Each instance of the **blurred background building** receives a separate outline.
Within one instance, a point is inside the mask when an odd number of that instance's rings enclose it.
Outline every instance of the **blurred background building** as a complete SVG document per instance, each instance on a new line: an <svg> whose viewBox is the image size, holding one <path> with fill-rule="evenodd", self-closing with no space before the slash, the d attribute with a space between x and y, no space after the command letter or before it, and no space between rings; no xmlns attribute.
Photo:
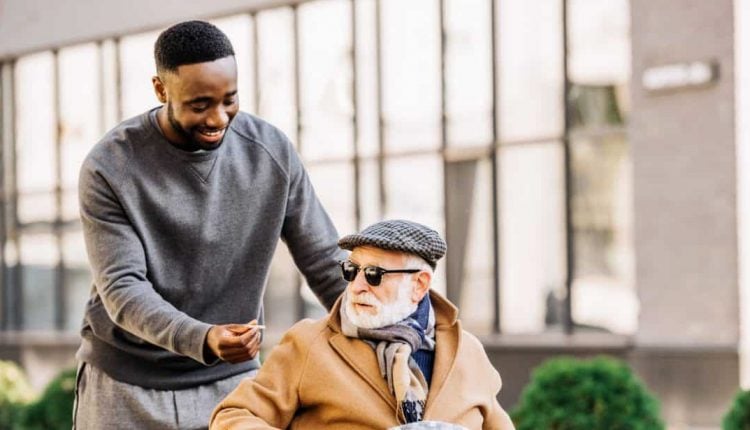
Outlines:
<svg viewBox="0 0 750 430"><path fill-rule="evenodd" d="M504 380L501 403L512 408L533 367L550 356L610 354L627 360L661 400L664 416L673 428L715 428L742 380L750 321L750 277L750 0L215 0L210 2L66 0L2 0L0 11L0 357L19 360L39 387L61 368L71 365L91 281L78 217L77 179L80 162L106 129L157 104L149 79L155 72L152 52L157 33L178 20L208 19L229 34L237 53L241 107L278 125L297 145L317 191L342 235L384 218L409 218L435 227L449 240L448 258L440 265L436 287L460 307L465 327L480 336ZM269 345L298 318L323 314L281 245L268 283L265 311Z"/></svg>

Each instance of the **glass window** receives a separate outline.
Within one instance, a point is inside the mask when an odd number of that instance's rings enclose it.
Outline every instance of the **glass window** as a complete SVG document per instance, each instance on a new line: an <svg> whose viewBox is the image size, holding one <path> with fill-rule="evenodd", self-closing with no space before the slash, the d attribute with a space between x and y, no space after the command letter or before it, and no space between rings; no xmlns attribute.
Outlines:
<svg viewBox="0 0 750 430"><path fill-rule="evenodd" d="M55 199L53 194L56 178L55 148L57 139L55 110L56 106L54 82L55 82L54 55L49 51L20 58L16 64L16 81L17 101L16 122L17 126L16 143L16 151L18 198L18 217L20 222L25 223L36 221L52 221L56 215Z"/></svg>
<svg viewBox="0 0 750 430"><path fill-rule="evenodd" d="M63 234L62 255L65 267L64 279L65 291L65 306L66 314L64 320L64 329L75 331L80 329L82 318L84 314L85 305L92 289L92 279L87 257L84 240L82 232L77 231Z"/></svg>
<svg viewBox="0 0 750 430"><path fill-rule="evenodd" d="M445 238L445 231L443 187L443 161L439 155L431 154L419 155L421 156L395 157L386 160L384 179L386 190L386 198L385 219L407 219L427 225L439 232ZM445 264L440 264L433 287L441 293L445 293Z"/></svg>
<svg viewBox="0 0 750 430"><path fill-rule="evenodd" d="M363 159L360 163L359 183L360 187L360 203L361 229L381 220L383 208L381 206L380 183L379 164L377 159Z"/></svg>
<svg viewBox="0 0 750 430"><path fill-rule="evenodd" d="M294 25L292 8L280 8L262 12L257 15L258 37L259 84L258 88L260 104L257 111L260 116L282 130L295 144L297 122L296 115L295 88Z"/></svg>
<svg viewBox="0 0 750 430"><path fill-rule="evenodd" d="M595 0L568 0L569 56L569 75L572 82L594 84L628 83L630 73L630 48L629 25L630 16L628 0L612 0L604 2Z"/></svg>
<svg viewBox="0 0 750 430"><path fill-rule="evenodd" d="M227 35L231 42L234 50L237 64L238 78L238 99L240 103L240 108L247 112L256 112L254 93L254 88L255 82L252 49L252 35L254 23L249 15L243 14L210 21Z"/></svg>
<svg viewBox="0 0 750 430"><path fill-rule="evenodd" d="M94 43L64 49L59 52L60 100L61 159L63 200L63 218L67 220L77 220L79 215L77 200L77 184L80 167L87 153L100 137L100 120L99 52Z"/></svg>
<svg viewBox="0 0 750 430"><path fill-rule="evenodd" d="M156 68L154 58L154 44L161 30L157 31L139 34L122 38L120 42L120 68L122 87L122 108L123 120L143 113L147 110L160 104L155 95L151 78L156 75Z"/></svg>
<svg viewBox="0 0 750 430"><path fill-rule="evenodd" d="M356 231L356 223L354 213L355 209L354 172L352 163L346 162L344 163L322 163L315 165L310 165L307 169L315 190L325 209L333 221L339 233Z"/></svg>
<svg viewBox="0 0 750 430"><path fill-rule="evenodd" d="M279 339L284 332L296 322L297 288L299 276L290 253L284 243L280 241L273 258L266 289L264 295L264 315L267 328L265 336L272 339Z"/></svg>
<svg viewBox="0 0 750 430"><path fill-rule="evenodd" d="M638 302L634 286L634 258L632 248L632 169L627 142L624 135L610 134L597 138L577 138L572 140L573 172L574 181L572 201L575 241L575 278L573 286L573 315L575 323L601 327L613 332L624 334L634 334L637 328Z"/></svg>
<svg viewBox="0 0 750 430"><path fill-rule="evenodd" d="M632 247L632 184L630 155L624 127L628 111L627 89L630 69L629 18L628 1L622 0L602 3L588 0L571 0L569 11L570 51L569 72L573 85L570 94L572 170L573 186L571 200L573 214L574 254L574 277L572 289L572 310L575 323L583 326L600 328L617 333L632 334L637 329L638 302L634 286L634 253Z"/></svg>
<svg viewBox="0 0 750 430"><path fill-rule="evenodd" d="M301 130L300 145L303 157L307 160L330 158L352 157L353 153L353 124L351 44L351 2L347 0L313 2L299 6L300 52L300 73L303 78L300 87Z"/></svg>
<svg viewBox="0 0 750 430"><path fill-rule="evenodd" d="M466 311L460 315L466 329L474 333L487 333L491 331L494 314L493 306L494 274L493 241L492 178L491 163L489 159L450 162L446 165L447 199L447 240L449 244L447 259L440 263L447 267L447 286L456 286L456 296L450 297L459 308Z"/></svg>
<svg viewBox="0 0 750 430"><path fill-rule="evenodd" d="M112 40L107 40L101 43L99 57L101 74L100 83L101 100L100 113L101 124L99 130L100 136L118 124L121 119L120 116L121 101L117 92L118 80L117 59L118 45Z"/></svg>
<svg viewBox="0 0 750 430"><path fill-rule="evenodd" d="M378 89L377 82L376 9L374 0L359 0L353 3L356 14L356 43L357 95L358 102L357 107L359 134L358 146L360 155L365 156L377 155L379 148L379 122L377 106Z"/></svg>
<svg viewBox="0 0 750 430"><path fill-rule="evenodd" d="M449 0L445 2L446 50L446 105L448 144L452 146L488 146L492 141L492 75L490 2L483 0Z"/></svg>
<svg viewBox="0 0 750 430"><path fill-rule="evenodd" d="M17 241L9 240L4 243L5 271L3 279L4 285L8 285L2 291L2 308L0 311L3 323L7 324L6 327L10 329L21 329L15 322L19 321L18 315L20 310L16 303L17 298L20 293L19 285L17 281L17 276L19 272L18 259L18 252Z"/></svg>
<svg viewBox="0 0 750 430"><path fill-rule="evenodd" d="M550 328L560 328L562 323L562 303L565 293L565 273L564 176L562 143L557 141L508 146L500 150L500 169L499 182L501 221L500 245L501 249L501 325L504 333L538 333Z"/></svg>
<svg viewBox="0 0 750 430"><path fill-rule="evenodd" d="M59 260L59 253L55 237L50 234L31 234L20 237L20 262L22 266L22 275L23 313L24 329L54 329L55 312L55 287L56 267Z"/></svg>
<svg viewBox="0 0 750 430"><path fill-rule="evenodd" d="M562 9L560 0L506 0L498 2L497 14L499 34L500 126L501 140L506 141L532 140L557 138L563 134L563 82Z"/></svg>
<svg viewBox="0 0 750 430"><path fill-rule="evenodd" d="M386 150L390 153L409 151L419 149L438 149L441 145L440 35L438 3L432 0L412 0L407 2L394 0L381 0L382 21L382 58L383 106L385 142Z"/></svg>
<svg viewBox="0 0 750 430"><path fill-rule="evenodd" d="M0 65L0 98L1 103L0 106L0 134L0 148L3 155L0 161L0 174L6 187L9 187L12 181L12 161L11 157L12 151L13 124L14 120L12 117L13 93L12 82L13 68L9 63L4 63ZM7 211L7 207L5 206L1 209Z"/></svg>

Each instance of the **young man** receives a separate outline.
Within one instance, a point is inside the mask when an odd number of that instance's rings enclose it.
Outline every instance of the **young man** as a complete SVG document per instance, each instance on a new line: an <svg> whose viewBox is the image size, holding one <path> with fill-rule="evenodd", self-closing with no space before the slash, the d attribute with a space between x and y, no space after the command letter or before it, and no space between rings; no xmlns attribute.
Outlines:
<svg viewBox="0 0 750 430"><path fill-rule="evenodd" d="M238 110L236 61L231 43L221 31L207 22L191 21L175 25L162 33L155 44L156 75L152 81L160 106L113 128L92 150L81 168L79 193L83 226L94 282L81 333L75 426L79 429L135 428L142 429L206 429L211 410L243 377L254 374L262 335L254 323L263 323L262 298L272 256L280 238L285 241L297 265L322 303L330 308L345 287L336 263L343 255L336 245L337 232L315 195L307 175L290 142L276 127Z"/></svg>
<svg viewBox="0 0 750 430"><path fill-rule="evenodd" d="M344 430L384 429L417 421L440 421L461 425L469 429L513 430L513 424L495 399L501 387L500 376L490 363L481 344L474 336L462 330L455 306L430 289L434 267L446 250L446 244L435 231L423 225L403 220L392 220L374 224L360 233L342 238L338 245L353 252L341 265L343 276L349 284L345 294L336 303L327 318L317 321L305 320L293 326L267 359L255 379L245 379L214 411L210 429L215 430L263 429L278 428Z"/></svg>

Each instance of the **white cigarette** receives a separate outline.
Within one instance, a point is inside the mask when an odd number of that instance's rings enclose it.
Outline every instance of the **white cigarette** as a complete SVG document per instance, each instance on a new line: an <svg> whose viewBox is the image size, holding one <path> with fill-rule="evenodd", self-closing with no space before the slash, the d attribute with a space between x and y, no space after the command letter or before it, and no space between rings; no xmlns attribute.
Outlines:
<svg viewBox="0 0 750 430"><path fill-rule="evenodd" d="M264 329L267 327L264 325L251 324L247 323L249 324L245 324L245 326L252 328Z"/></svg>

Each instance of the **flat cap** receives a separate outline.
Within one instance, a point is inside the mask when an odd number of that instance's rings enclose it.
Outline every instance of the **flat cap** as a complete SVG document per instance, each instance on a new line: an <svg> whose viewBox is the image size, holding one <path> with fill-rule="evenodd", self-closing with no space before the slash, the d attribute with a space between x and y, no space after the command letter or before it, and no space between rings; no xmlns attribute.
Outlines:
<svg viewBox="0 0 750 430"><path fill-rule="evenodd" d="M447 249L447 245L436 231L424 225L415 222L404 220L387 220L370 225L360 233L345 236L338 241L338 246L347 250L351 250L359 246L371 246L388 250L399 251L416 255L422 258L434 269L438 260L443 257Z"/></svg>

